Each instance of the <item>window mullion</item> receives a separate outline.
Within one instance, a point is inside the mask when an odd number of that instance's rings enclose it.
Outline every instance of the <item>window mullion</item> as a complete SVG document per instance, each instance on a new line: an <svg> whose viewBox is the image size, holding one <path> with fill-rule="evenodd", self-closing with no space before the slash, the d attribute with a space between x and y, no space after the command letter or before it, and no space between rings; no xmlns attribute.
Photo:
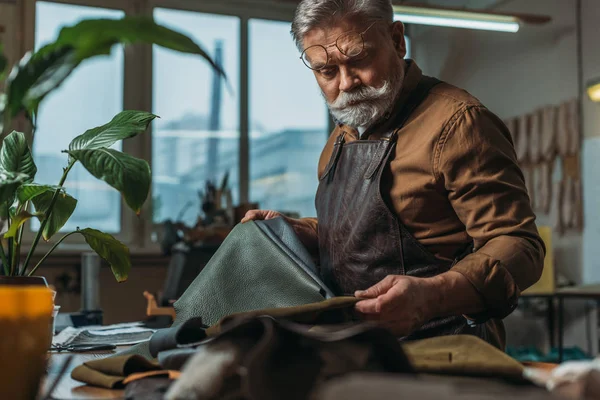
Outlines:
<svg viewBox="0 0 600 400"><path fill-rule="evenodd" d="M249 146L249 58L248 60L249 51L248 18L242 17L240 23L240 144L239 148L240 154L239 160L240 204L249 202L249 195L250 159L249 155L250 151Z"/></svg>

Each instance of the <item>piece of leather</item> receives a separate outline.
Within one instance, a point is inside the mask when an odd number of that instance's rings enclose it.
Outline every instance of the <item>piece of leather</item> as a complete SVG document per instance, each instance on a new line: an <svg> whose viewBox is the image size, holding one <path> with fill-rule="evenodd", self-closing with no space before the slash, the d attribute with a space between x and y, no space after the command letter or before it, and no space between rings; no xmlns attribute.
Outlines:
<svg viewBox="0 0 600 400"><path fill-rule="evenodd" d="M574 210L575 204L575 193L574 180L569 176L565 176L562 181L562 208L561 213L562 225L563 229L567 229L571 228L572 222L572 218Z"/></svg>
<svg viewBox="0 0 600 400"><path fill-rule="evenodd" d="M251 318L237 318L219 335L199 347L198 352L185 366L180 379L169 391L188 394L195 393L197 398L201 398L219 388L227 381L238 377L243 398L260 400L281 399L298 400L306 398L316 383L354 371L373 371L401 373L414 373L396 338L388 331L368 323L360 323L349 326L330 326L327 332L310 331L310 325L299 324L264 316ZM218 349L232 356L216 370L211 369L209 360L218 358ZM209 381L201 379L208 374L212 377ZM220 393L212 398L222 398Z"/></svg>
<svg viewBox="0 0 600 400"><path fill-rule="evenodd" d="M310 400L377 400L386 399L451 400L557 400L557 397L549 393L546 389L531 385L515 384L498 379L429 375L413 377L409 376L399 376L395 374L367 373L355 373L333 380L322 385L312 396Z"/></svg>
<svg viewBox="0 0 600 400"><path fill-rule="evenodd" d="M424 373L439 373L463 376L477 376L506 377L521 381L523 372L523 365L502 351L477 337L469 335L455 335L457 336L436 337L403 344L403 349L408 356L415 370Z"/></svg>
<svg viewBox="0 0 600 400"><path fill-rule="evenodd" d="M153 377L165 377L171 380L178 379L181 374L180 370L158 370L154 371L135 373L130 375L122 381L123 385L127 385L132 382Z"/></svg>
<svg viewBox="0 0 600 400"><path fill-rule="evenodd" d="M200 341L206 337L205 329L207 328L203 323L200 317L192 318L184 322L180 325L169 328L157 330L150 339L149 344L150 353L153 358L157 357L159 352L166 350L175 348L179 345L183 345Z"/></svg>
<svg viewBox="0 0 600 400"><path fill-rule="evenodd" d="M125 390L124 397L127 400L163 400L166 392L173 382L168 376L152 376L142 379L138 379L128 383Z"/></svg>
<svg viewBox="0 0 600 400"><path fill-rule="evenodd" d="M552 199L552 191L551 187L552 183L552 171L553 163L544 160L538 164L537 169L536 194L536 200L537 209L546 215L550 210L550 206Z"/></svg>
<svg viewBox="0 0 600 400"><path fill-rule="evenodd" d="M176 348L169 350L162 351L158 356L158 361L162 368L170 370L181 370L186 362L196 353L195 347L187 347L183 348Z"/></svg>
<svg viewBox="0 0 600 400"><path fill-rule="evenodd" d="M115 356L102 359L88 361L74 369L71 374L72 379L96 386L108 388L114 388L121 387L124 379L131 374L159 370L160 368L157 363L140 356L133 355L131 356Z"/></svg>
<svg viewBox="0 0 600 400"><path fill-rule="evenodd" d="M569 112L569 128L568 130L570 137L568 149L568 155L574 155L580 153L581 149L581 135L579 123L579 100L576 98L568 102Z"/></svg>
<svg viewBox="0 0 600 400"><path fill-rule="evenodd" d="M542 152L541 143L541 130L542 126L541 121L541 110L538 109L530 114L529 135L529 160L531 164L536 165L540 161Z"/></svg>
<svg viewBox="0 0 600 400"><path fill-rule="evenodd" d="M518 134L514 143L517 156L517 160L523 165L530 161L529 156L529 124L530 114L525 114L519 117L518 126Z"/></svg>
<svg viewBox="0 0 600 400"><path fill-rule="evenodd" d="M543 109L542 113L541 148L541 158L547 162L553 162L557 149L557 130L558 114L556 106L548 106Z"/></svg>
<svg viewBox="0 0 600 400"><path fill-rule="evenodd" d="M171 353L160 352L157 360L151 358L148 342L143 342L114 356L98 360L90 361L76 367L70 376L74 379L91 385L109 388L118 387L129 374L164 369L176 369L176 365L183 365L189 355L181 354L187 349L183 348L179 353L176 349ZM355 304L359 299L351 297L337 297L316 303L294 307L257 310L223 317L218 323L206 330L206 335L210 337L217 335L233 320L245 319L263 315L270 315L277 318L310 325L321 324L327 325L349 320ZM170 360L166 359L172 356Z"/></svg>
<svg viewBox="0 0 600 400"><path fill-rule="evenodd" d="M557 129L557 151L560 156L567 156L569 152L570 146L571 135L569 131L570 129L570 117L569 115L570 111L568 103L563 103L558 106Z"/></svg>
<svg viewBox="0 0 600 400"><path fill-rule="evenodd" d="M535 188L535 174L533 165L523 165L522 170L524 177L526 186L530 200L531 204L535 208L536 201L537 201L535 197L536 193Z"/></svg>
<svg viewBox="0 0 600 400"><path fill-rule="evenodd" d="M513 145L517 140L518 130L518 118L510 118L504 121L504 122L511 135L513 141Z"/></svg>
<svg viewBox="0 0 600 400"><path fill-rule="evenodd" d="M321 280L318 269L309 253L299 240L293 229L281 218L276 218L257 222L257 225L273 242L278 244L285 253L296 262L297 266L306 272L313 280L319 284L321 294L327 299L336 296Z"/></svg>
<svg viewBox="0 0 600 400"><path fill-rule="evenodd" d="M214 325L224 316L234 313L261 309L297 306L324 300L321 284L299 266L294 258L288 253L289 247L282 248L279 243L273 241L259 226L261 221L251 221L236 226L198 276L174 305L177 314L176 323L200 316L206 325ZM281 217L276 220L283 228L294 231Z"/></svg>

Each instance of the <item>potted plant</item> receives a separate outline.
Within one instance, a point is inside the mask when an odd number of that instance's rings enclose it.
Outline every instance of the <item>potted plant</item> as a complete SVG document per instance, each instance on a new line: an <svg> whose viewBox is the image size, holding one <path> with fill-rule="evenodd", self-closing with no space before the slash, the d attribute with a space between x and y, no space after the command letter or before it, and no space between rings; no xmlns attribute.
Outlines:
<svg viewBox="0 0 600 400"><path fill-rule="evenodd" d="M154 44L177 51L199 55L209 62L214 69L223 74L203 49L187 36L157 24L148 17L125 17L121 19L100 19L84 20L73 26L63 28L55 41L24 57L13 68L7 78L4 94L0 94L0 129L3 139L0 151L0 232L3 239L0 243L0 258L2 265L0 283L17 284L46 284L44 277L36 277L38 269L59 244L72 235L81 235L92 249L109 264L117 281L121 282L127 279L131 265L128 248L109 234L87 227L63 234L36 264L32 265L32 257L41 238L49 242L68 221L77 204L77 200L66 192L64 184L72 167L79 162L95 177L102 180L120 192L127 206L139 214L150 190L151 172L147 162L110 147L117 142L133 137L146 131L148 126L156 116L144 111L123 111L106 124L88 130L75 138L65 150L65 165L61 179L56 185L37 184L34 180L37 170L25 133L19 132L7 132L14 118L23 115L31 124L35 133L36 117L40 102L63 82L86 59L108 53L114 45L137 43ZM39 219L40 227L22 260L24 224L33 217ZM7 62L0 52L0 81Z"/></svg>

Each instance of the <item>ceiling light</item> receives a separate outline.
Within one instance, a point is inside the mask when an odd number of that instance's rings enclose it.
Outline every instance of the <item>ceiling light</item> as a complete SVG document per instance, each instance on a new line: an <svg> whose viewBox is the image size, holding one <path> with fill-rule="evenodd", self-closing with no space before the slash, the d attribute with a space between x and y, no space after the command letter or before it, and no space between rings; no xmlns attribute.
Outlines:
<svg viewBox="0 0 600 400"><path fill-rule="evenodd" d="M403 23L461 28L483 30L507 32L517 33L522 23L544 23L550 21L550 17L529 15L513 15L484 11L480 12L449 8L441 8L422 5L414 6L399 5L394 7L394 19Z"/></svg>
<svg viewBox="0 0 600 400"><path fill-rule="evenodd" d="M595 102L600 102L600 78L598 78L594 80L589 82L587 86L587 93L590 99Z"/></svg>

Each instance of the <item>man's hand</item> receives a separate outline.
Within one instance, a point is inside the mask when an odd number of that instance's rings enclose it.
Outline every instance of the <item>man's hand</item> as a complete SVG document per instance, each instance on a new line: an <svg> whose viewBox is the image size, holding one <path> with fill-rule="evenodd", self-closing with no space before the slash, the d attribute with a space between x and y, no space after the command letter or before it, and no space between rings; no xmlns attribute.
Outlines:
<svg viewBox="0 0 600 400"><path fill-rule="evenodd" d="M291 225L299 239L316 260L318 257L318 236L315 224L311 224L307 219L298 219L290 218L276 211L268 210L249 210L241 221L243 223L253 220L267 220L279 217L283 218Z"/></svg>
<svg viewBox="0 0 600 400"><path fill-rule="evenodd" d="M276 218L281 217L285 219L289 222L291 219L276 211L268 210L249 210L242 219L240 223L245 223L254 220L267 220Z"/></svg>
<svg viewBox="0 0 600 400"><path fill-rule="evenodd" d="M484 311L485 307L479 294L467 278L460 273L451 270L445 273L429 278L418 278L401 275L390 275L372 287L364 291L356 291L355 296L362 300L356 304L355 308L365 319L377 321L383 326L389 329L397 336L405 336L411 333L433 318L457 315L475 314Z"/></svg>
<svg viewBox="0 0 600 400"><path fill-rule="evenodd" d="M357 298L364 299L358 302L355 307L359 314L368 320L376 321L382 326L388 329L397 336L405 336L410 334L436 315L432 305L435 301L436 294L428 278L418 278L401 275L389 275L375 285L364 291L358 291L354 294Z"/></svg>

